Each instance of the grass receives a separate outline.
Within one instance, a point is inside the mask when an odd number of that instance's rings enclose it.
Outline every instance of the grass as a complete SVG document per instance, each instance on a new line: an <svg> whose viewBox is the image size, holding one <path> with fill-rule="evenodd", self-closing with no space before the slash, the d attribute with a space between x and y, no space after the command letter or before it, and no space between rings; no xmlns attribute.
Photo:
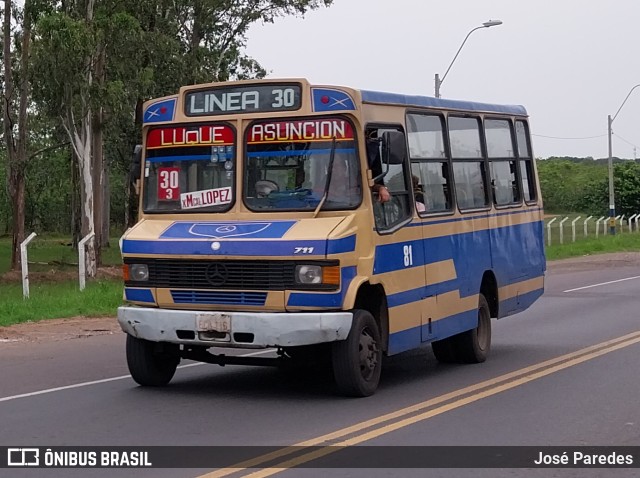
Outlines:
<svg viewBox="0 0 640 478"><path fill-rule="evenodd" d="M23 322L55 318L64 318L78 316L88 316L92 317L107 316L113 316L117 308L122 302L123 283L118 280L88 282L85 291L79 291L77 282L68 281L53 283L30 284L30 296L28 300L23 299L22 283L0 284L0 327Z"/></svg>
<svg viewBox="0 0 640 478"><path fill-rule="evenodd" d="M546 252L547 260L555 260L573 257L616 252L621 252L640 251L640 233L630 233L619 233L614 236L608 235L605 236L601 235L597 238L593 237L579 239L574 243L570 242L571 238L568 238L569 242L564 244L557 244L546 247Z"/></svg>
<svg viewBox="0 0 640 478"><path fill-rule="evenodd" d="M70 245L72 240L68 237L37 236L27 247L28 260L30 272L42 272L51 270L52 266L57 269L70 270L77 270L78 265L78 252ZM118 245L119 238L110 238L110 247L102 249L102 265L120 265L122 262ZM0 242L0 274L7 272L10 268L12 237L1 237Z"/></svg>

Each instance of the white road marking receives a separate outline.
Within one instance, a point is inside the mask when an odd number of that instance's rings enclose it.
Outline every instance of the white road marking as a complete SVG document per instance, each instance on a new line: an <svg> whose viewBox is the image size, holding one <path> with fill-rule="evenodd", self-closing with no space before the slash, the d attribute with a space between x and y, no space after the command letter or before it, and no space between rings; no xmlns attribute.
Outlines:
<svg viewBox="0 0 640 478"><path fill-rule="evenodd" d="M28 393L5 397L0 397L0 402L3 402L17 399L24 398L71 389L89 386L99 384L120 380L131 378L130 374L121 376L98 380L80 383L59 387L42 390ZM267 349L256 352L240 355L242 357L254 356L273 352L273 349ZM180 366L177 368L179 369L203 365L205 363L194 363Z"/></svg>
<svg viewBox="0 0 640 478"><path fill-rule="evenodd" d="M635 277L631 277L612 281L601 283L591 285L572 289L566 290L562 292L566 293L581 290L600 286L626 281L640 278L640 276L633 276Z"/></svg>

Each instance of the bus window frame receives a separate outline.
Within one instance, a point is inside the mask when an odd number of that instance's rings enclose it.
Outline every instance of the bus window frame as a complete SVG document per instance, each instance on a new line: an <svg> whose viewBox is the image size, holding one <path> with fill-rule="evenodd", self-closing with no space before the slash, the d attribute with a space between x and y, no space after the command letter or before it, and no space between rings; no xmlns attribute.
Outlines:
<svg viewBox="0 0 640 478"><path fill-rule="evenodd" d="M524 203L529 206L538 204L539 196L540 198L539 177L536 181L537 175L537 170L532 145L530 129L528 118L522 117L514 117L514 136L517 156L518 160L518 169L520 172L521 162L524 161L531 161L531 177L529 186L533 188L533 199L527 200L524 196L524 179L521 174L522 188L522 194ZM527 144L527 148L530 156L525 158L521 157L519 147L517 135L517 122L519 121L523 123L525 130L525 140Z"/></svg>
<svg viewBox="0 0 640 478"><path fill-rule="evenodd" d="M237 155L238 141L238 130L234 121L226 120L200 121L178 122L172 122L149 125L143 132L142 170L140 197L140 210L143 215L158 215L176 214L180 215L187 214L223 214L228 213L233 210L236 204L238 191L236 190L238 174L238 159ZM152 130L166 128L210 126L215 126L220 125L229 127L233 132L234 136L233 149L234 153L232 158L233 167L232 172L233 176L231 182L234 194L232 200L226 209L218 211L198 211L198 208L187 210L174 210L176 211L164 210L149 211L144 207L146 204L146 196L148 188L145 185L147 162L147 136Z"/></svg>
<svg viewBox="0 0 640 478"><path fill-rule="evenodd" d="M517 149L517 140L515 134L515 126L513 117L507 116L487 115L482 118L482 130L488 164L488 178L490 186L491 197L491 201L495 209L509 209L522 207L523 203L524 193L520 168L520 160ZM494 190L492 182L494 179L492 174L491 165L492 161L503 162L515 162L516 168L515 172L516 176L516 183L519 190L520 200L503 204L498 204L495 199ZM486 144L486 134L485 123L492 120L505 121L508 123L510 133L512 150L514 151L514 156L509 158L505 157L500 157L490 158L488 152L488 144Z"/></svg>
<svg viewBox="0 0 640 478"><path fill-rule="evenodd" d="M408 135L409 131L407 119L409 115L417 115L437 117L440 121L444 152L445 156L441 159L431 158L421 158L413 159L410 154L410 149L406 148L410 164L410 170L413 175L411 167L414 164L426 163L439 164L446 163L449 176L449 183L448 183L451 205L450 209L430 212L426 209L423 211L417 211L414 199L414 208L419 218L428 217L435 217L450 216L456 213L457 203L455 193L455 187L453 175L452 161L448 135L447 117L442 111L428 110L409 109L405 112L405 116L407 147L409 144L409 139Z"/></svg>
<svg viewBox="0 0 640 478"><path fill-rule="evenodd" d="M378 130L393 130L401 132L404 136L405 150L406 151L405 158L402 164L405 178L405 186L409 185L408 193L409 199L409 211L405 218L400 220L387 229L380 229L375 218L375 203L378 200L374 197L374 193L368 185L368 174L364 174L367 186L363 188L363 196L366 190L371 197L372 203L372 218L374 222L374 227L378 235L382 236L392 234L399 230L413 220L415 207L413 196L413 190L411 178L411 168L408 150L408 139L405 124L399 123L369 122L362 127L364 146L364 150L362 156L366 168L363 172L371 170L373 175L373 170L369 163L368 152L366 146L367 136L367 132L373 129ZM385 164L381 155L380 160L383 171L385 171ZM393 196L392 192L389 190L390 195ZM381 177L384 181L385 176Z"/></svg>
<svg viewBox="0 0 640 478"><path fill-rule="evenodd" d="M465 208L461 208L458 199L455 174L453 171L453 181L455 200L457 209L461 214L488 211L492 209L493 205L492 195L488 193L490 192L489 172L489 168L486 149L486 142L484 136L484 129L481 115L455 111L448 111L446 115L447 120L446 125L447 143L451 145L449 122L449 118L471 118L475 119L478 125L478 129L482 158L454 158L451 148L449 151L453 170L454 161L461 162L470 162L481 163L484 169L483 184L485 193L486 205L479 207Z"/></svg>

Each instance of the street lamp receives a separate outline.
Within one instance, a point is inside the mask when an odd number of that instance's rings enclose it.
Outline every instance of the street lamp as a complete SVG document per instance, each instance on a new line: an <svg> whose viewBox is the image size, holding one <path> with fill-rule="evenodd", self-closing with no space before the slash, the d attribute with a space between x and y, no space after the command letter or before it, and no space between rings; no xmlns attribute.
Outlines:
<svg viewBox="0 0 640 478"><path fill-rule="evenodd" d="M608 158L609 192L609 220L610 234L614 236L616 232L615 217L615 206L614 183L613 171L612 150L612 124L633 91L640 86L639 84L633 87L629 92L614 116L608 115Z"/></svg>
<svg viewBox="0 0 640 478"><path fill-rule="evenodd" d="M440 88L448 73L459 54L470 35L475 31L479 29L491 27L501 25L503 21L497 20L490 20L477 27L472 29L466 36L446 71L442 78L440 78L438 73L435 74L435 97L440 99Z"/></svg>

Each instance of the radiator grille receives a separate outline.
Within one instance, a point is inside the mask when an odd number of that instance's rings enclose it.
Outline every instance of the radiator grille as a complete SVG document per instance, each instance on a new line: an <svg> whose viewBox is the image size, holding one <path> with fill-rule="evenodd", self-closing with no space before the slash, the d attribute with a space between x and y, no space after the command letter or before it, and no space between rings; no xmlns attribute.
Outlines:
<svg viewBox="0 0 640 478"><path fill-rule="evenodd" d="M202 291L178 290L171 290L172 297L175 303L206 304L244 305L262 306L266 303L267 292L224 292Z"/></svg>
<svg viewBox="0 0 640 478"><path fill-rule="evenodd" d="M162 260L136 259L124 261L128 263L147 264L149 269L149 280L145 283L145 287L202 289L266 290L283 290L297 288L294 281L295 263L291 261L250 261L218 260L214 261L200 260ZM139 282L128 281L127 285L140 285Z"/></svg>

